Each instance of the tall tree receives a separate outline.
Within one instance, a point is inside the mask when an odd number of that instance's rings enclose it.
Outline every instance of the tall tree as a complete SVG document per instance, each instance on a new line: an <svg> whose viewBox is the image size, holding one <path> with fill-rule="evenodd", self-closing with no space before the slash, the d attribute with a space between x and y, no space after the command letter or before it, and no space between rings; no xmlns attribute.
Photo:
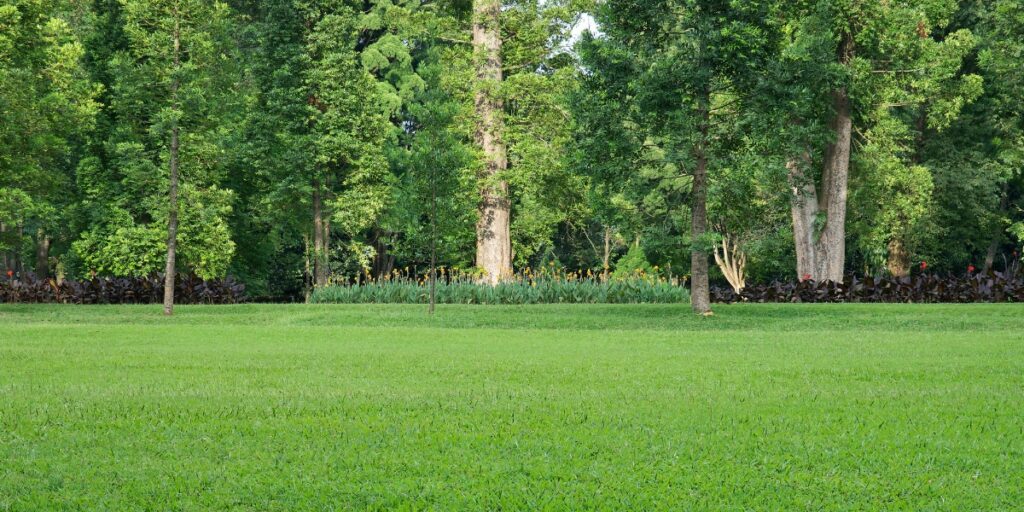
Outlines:
<svg viewBox="0 0 1024 512"><path fill-rule="evenodd" d="M117 5L97 4L98 9L118 9L117 16L100 16L123 24L125 46L110 52L109 62L102 68L111 81L109 133L100 153L79 166L78 179L85 192L84 208L94 216L89 230L75 246L85 268L117 274L141 274L165 270L165 314L173 314L173 279L183 265L208 278L225 272L234 248L224 219L230 210L231 192L220 189L227 155L225 137L238 111L234 91L238 82L229 8L224 3L193 0L121 0Z"/></svg>
<svg viewBox="0 0 1024 512"><path fill-rule="evenodd" d="M475 97L477 121L476 140L483 153L483 165L477 226L477 266L484 274L483 279L490 284L496 284L512 272L511 213L508 185L503 174L507 168L507 150L504 139L504 103L501 96L501 89L503 78L502 41L501 28L502 0L473 0L473 36L474 58L476 70Z"/></svg>
<svg viewBox="0 0 1024 512"><path fill-rule="evenodd" d="M630 95L637 106L637 125L649 129L649 137L644 142L656 145L664 152L666 164L690 178L691 261L690 266L693 311L708 315L711 311L709 291L709 231L707 211L708 169L721 155L722 148L714 135L722 106L736 97L752 79L769 37L763 26L768 16L768 3L688 0L667 1L611 0L602 5L598 18L606 35L599 42L606 47L604 53L618 53L620 57L638 63L632 75L623 77L635 93Z"/></svg>
<svg viewBox="0 0 1024 512"><path fill-rule="evenodd" d="M937 97L945 84L962 79L967 83L931 104L927 119L939 125L941 120L956 116L960 107L978 95L977 79L954 76L960 61L971 47L969 33L953 33L940 42L930 37L932 27L945 26L952 11L953 3L940 0L924 1L862 2L858 0L801 2L787 6L778 69L770 85L777 91L769 96L782 110L785 126L780 127L780 133L791 136L789 147L788 178L793 192L791 206L798 277L823 281L841 281L845 272L847 249L847 215L854 141L876 144L878 158L899 157L900 143L887 145L880 139L894 137L893 126L882 128L886 118L903 110L917 114L931 96ZM873 126L878 126L874 141L864 135Z"/></svg>
<svg viewBox="0 0 1024 512"><path fill-rule="evenodd" d="M88 76L84 63L85 50L81 34L89 31L88 20L78 15L74 3L59 0L23 1L19 0L0 5L0 108L5 118L0 125L0 253L4 270L24 271L33 267L37 274L44 277L50 273L50 249L54 236L70 237L75 214L74 169L82 155L84 143L94 127L99 105L96 100L100 89ZM27 250L33 234L35 239L35 251Z"/></svg>

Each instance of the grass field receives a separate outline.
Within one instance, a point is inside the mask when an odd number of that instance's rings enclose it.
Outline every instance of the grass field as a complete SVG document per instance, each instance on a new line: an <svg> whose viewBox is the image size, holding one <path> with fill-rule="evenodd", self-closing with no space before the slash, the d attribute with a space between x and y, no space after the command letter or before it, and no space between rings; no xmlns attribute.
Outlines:
<svg viewBox="0 0 1024 512"><path fill-rule="evenodd" d="M924 306L826 305L722 306L713 319L692 318L685 306L619 306L441 307L433 320L418 306L294 306L181 307L173 320L159 317L160 307L0 306L0 510L585 510L1024 510L1024 307L1017 305Z"/></svg>

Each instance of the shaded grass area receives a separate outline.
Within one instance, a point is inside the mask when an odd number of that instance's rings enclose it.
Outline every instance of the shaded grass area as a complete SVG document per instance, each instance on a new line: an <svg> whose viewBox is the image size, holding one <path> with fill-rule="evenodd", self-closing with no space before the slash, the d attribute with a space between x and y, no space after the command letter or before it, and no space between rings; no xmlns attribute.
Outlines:
<svg viewBox="0 0 1024 512"><path fill-rule="evenodd" d="M714 319L695 319L684 306L622 306L442 307L432 320L417 306L266 306L182 307L175 318L163 319L157 307L1 306L0 317L0 510L71 509L105 510L500 509L665 509L1014 510L1024 503L1024 308L1013 305L917 306L871 305L743 305L718 308Z"/></svg>
<svg viewBox="0 0 1024 512"><path fill-rule="evenodd" d="M513 305L500 306L439 305L435 317L428 317L425 305L330 305L274 304L206 307L202 306L177 306L175 318L163 318L162 309L151 306L97 306L83 307L56 305L0 305L0 322L4 325L85 325L204 326L209 325L295 327L373 327L604 330L769 331L888 330L940 331L973 330L995 331L1024 329L1024 304L942 304L914 305L846 304L754 304L715 305L718 316L706 319L692 316L689 305Z"/></svg>

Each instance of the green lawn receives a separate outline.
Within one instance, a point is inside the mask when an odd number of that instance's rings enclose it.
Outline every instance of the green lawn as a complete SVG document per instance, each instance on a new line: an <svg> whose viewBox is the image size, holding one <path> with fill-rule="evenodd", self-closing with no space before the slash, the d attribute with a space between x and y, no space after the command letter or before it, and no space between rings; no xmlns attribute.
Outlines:
<svg viewBox="0 0 1024 512"><path fill-rule="evenodd" d="M295 306L181 307L175 319L162 319L159 307L0 306L0 510L298 510L369 509L580 510L1021 510L1024 505L1024 306L722 305L713 319L694 319L683 306L623 306L441 307L433 320L418 306Z"/></svg>

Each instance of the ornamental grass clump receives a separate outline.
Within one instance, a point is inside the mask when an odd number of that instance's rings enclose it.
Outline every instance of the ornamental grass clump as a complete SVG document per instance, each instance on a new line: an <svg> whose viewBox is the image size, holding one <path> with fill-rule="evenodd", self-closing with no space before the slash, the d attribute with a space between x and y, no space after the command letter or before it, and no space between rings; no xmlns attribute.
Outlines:
<svg viewBox="0 0 1024 512"><path fill-rule="evenodd" d="M439 268L436 286L436 302L442 304L480 304L484 305L553 304L672 304L689 302L689 293L678 279L638 272L628 277L604 280L592 272L569 272L548 268L539 270L527 269L494 286L482 283L478 273L456 269ZM315 303L356 304L427 304L430 299L430 278L405 271L396 271L377 279L360 278L339 280L314 292L310 300Z"/></svg>

